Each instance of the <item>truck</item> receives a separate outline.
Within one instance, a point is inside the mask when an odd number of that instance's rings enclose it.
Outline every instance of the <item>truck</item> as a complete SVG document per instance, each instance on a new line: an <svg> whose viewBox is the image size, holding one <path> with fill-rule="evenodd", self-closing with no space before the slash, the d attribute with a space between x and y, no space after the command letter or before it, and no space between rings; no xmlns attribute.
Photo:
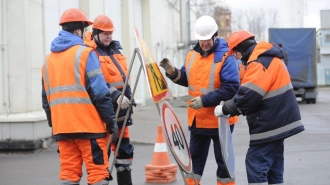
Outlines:
<svg viewBox="0 0 330 185"><path fill-rule="evenodd" d="M298 101L304 101L309 104L311 103L315 104L317 99L317 72L316 49L316 28L269 28L269 42L275 44L282 46L283 51L287 53L287 68L289 72L293 88L295 92L296 97Z"/></svg>

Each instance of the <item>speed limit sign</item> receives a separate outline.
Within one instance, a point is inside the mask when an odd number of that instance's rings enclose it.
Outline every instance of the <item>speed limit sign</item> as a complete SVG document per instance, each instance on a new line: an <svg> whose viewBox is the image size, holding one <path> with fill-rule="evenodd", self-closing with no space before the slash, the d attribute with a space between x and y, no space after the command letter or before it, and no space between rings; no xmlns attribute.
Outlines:
<svg viewBox="0 0 330 185"><path fill-rule="evenodd" d="M168 142L169 147L174 157L177 162L186 173L191 173L192 169L192 164L191 160L190 153L184 133L182 129L179 121L173 109L170 104L166 101L164 101L162 105L161 114L161 119L164 126L164 130L165 130L164 134L166 139Z"/></svg>

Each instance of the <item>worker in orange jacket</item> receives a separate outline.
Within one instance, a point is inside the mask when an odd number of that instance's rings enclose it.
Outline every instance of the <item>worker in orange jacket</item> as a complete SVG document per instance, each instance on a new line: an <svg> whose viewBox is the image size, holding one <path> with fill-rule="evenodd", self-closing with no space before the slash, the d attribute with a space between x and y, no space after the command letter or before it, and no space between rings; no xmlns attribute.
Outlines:
<svg viewBox="0 0 330 185"><path fill-rule="evenodd" d="M304 127L302 123L299 108L291 82L289 73L283 60L284 56L283 51L277 44L272 44L265 42L256 43L254 35L242 29L231 34L228 40L229 47L242 62L245 66L245 70L241 85L236 95L230 100L224 102L224 105L218 105L213 113L217 116L226 115L236 116L241 114L245 115L249 126L250 140L250 145L247 153L245 162L248 181L249 184L258 184L262 185L271 184L283 184L284 160L284 139L290 137L303 131Z"/></svg>
<svg viewBox="0 0 330 185"><path fill-rule="evenodd" d="M60 185L66 185L79 184L82 174L82 166L84 161L86 167L88 184L93 185L107 185L112 178L108 170L109 165L107 151L107 131L111 134L116 135L118 131L112 100L96 54L91 48L84 46L83 40L87 27L92 24L82 10L72 8L64 12L61 17L59 24L62 28L57 37L52 41L51 52L46 58L42 70L42 104L47 116L49 126L52 127L53 138L57 141L59 151L60 165L60 173L59 175Z"/></svg>
<svg viewBox="0 0 330 185"><path fill-rule="evenodd" d="M93 49L97 52L99 59L102 71L106 80L115 109L120 108L119 115L117 121L119 129L119 134L123 128L124 131L115 162L115 166L117 171L117 177L118 185L132 185L131 171L130 167L132 163L134 147L130 142L129 131L128 126L132 125L133 123L131 118L132 110L130 111L129 116L124 128L123 127L125 116L131 103L130 100L132 92L129 83L127 87L121 102L120 101L120 96L122 92L126 78L128 78L128 73L126 57L120 52L121 46L119 42L112 39L112 34L115 29L112 20L105 15L101 15L95 18L93 26L93 32L88 32L85 39L85 44ZM111 144L112 151L116 151L118 140L114 140ZM134 101L132 105L135 105Z"/></svg>
<svg viewBox="0 0 330 185"><path fill-rule="evenodd" d="M169 60L165 58L160 62L160 66L164 68L166 72L166 76L171 79L174 83L187 87L189 95L191 98L188 103L188 122L190 133L190 150L192 161L193 171L198 182L200 184L206 162L211 141L213 140L215 156L218 167L216 172L217 180L217 185L235 185L235 179L230 177L225 167L221 152L218 128L218 118L213 115L214 108L222 101L231 99L237 92L239 85L239 71L237 62L234 56L228 54L228 46L225 40L217 37L218 33L218 27L214 19L209 16L203 16L197 19L195 26L195 37L198 41L194 48L187 54L185 63L181 69L175 68ZM193 178L191 174L187 174L186 179L189 185L195 185ZM238 119L237 117L231 117L229 120L231 124L231 131L234 126Z"/></svg>

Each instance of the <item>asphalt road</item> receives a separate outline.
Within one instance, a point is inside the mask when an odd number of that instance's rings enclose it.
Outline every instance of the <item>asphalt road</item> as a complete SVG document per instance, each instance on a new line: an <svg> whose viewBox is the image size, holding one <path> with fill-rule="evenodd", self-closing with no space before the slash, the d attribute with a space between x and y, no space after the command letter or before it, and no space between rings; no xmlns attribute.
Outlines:
<svg viewBox="0 0 330 185"><path fill-rule="evenodd" d="M330 179L330 88L324 88L319 90L318 100L316 104L306 104L302 102L299 103L303 121L306 131L285 140L285 172L284 179L286 185L308 185L312 184L323 185L330 185ZM32 151L8 151L0 153L0 185L54 185L58 184L59 163L56 142L47 149L40 149ZM131 139L134 143L135 148L134 159L132 167L132 178L135 185L147 185L152 183L145 183L145 173L144 166L151 163L154 147L156 137L157 127L161 122L157 109L155 105L148 105L144 107L137 107L133 116L134 120L134 124L130 129ZM247 184L244 159L248 146L249 138L247 125L244 117L240 117L240 121L236 124L233 136L235 150L236 164L236 185L242 185ZM216 184L216 163L214 158L213 147L211 146L207 162L201 183L204 185L209 185ZM173 106L184 131L188 142L189 140L189 131L187 131L186 114L186 107ZM173 185L183 185L184 183L180 172L178 172L176 181L168 184ZM84 173L80 184L87 184L86 179L86 173ZM173 157L169 151L171 162L175 163ZM116 179L109 184L117 184ZM175 104L176 100L169 103Z"/></svg>

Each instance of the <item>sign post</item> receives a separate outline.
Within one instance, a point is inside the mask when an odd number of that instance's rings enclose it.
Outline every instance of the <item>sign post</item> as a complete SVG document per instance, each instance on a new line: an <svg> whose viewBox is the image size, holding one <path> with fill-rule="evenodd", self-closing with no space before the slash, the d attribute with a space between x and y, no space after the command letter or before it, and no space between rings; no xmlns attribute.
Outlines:
<svg viewBox="0 0 330 185"><path fill-rule="evenodd" d="M141 60L141 56L139 52L139 49L136 48L134 51L128 71L128 73L123 89L121 93L120 100L119 100L121 105L121 103L128 84L128 80L130 75L133 64L135 60L135 56L138 55L140 62ZM118 141L115 153L114 154L113 162L111 163L110 172L111 174L112 172L116 158L122 138L123 134L125 129L121 129L121 132L118 138ZM142 62L141 62L139 70L137 76L134 86L132 94L130 100L130 102L132 102L137 86L139 78L141 73L142 67ZM132 104L130 104L126 113L124 121L122 128L125 128L130 112L131 112ZM110 157L110 146L112 141L112 137L110 135L107 145L107 149L109 157ZM120 108L120 106L118 106L116 113L116 121L118 118Z"/></svg>

